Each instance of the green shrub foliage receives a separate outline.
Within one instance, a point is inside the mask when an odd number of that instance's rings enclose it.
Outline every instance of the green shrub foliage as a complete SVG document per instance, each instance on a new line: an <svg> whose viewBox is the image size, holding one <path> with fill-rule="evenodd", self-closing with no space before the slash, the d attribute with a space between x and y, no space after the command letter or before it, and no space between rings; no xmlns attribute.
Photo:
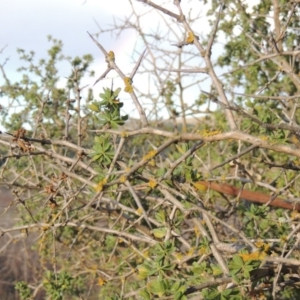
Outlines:
<svg viewBox="0 0 300 300"><path fill-rule="evenodd" d="M100 28L97 37L90 35L91 47L96 47L108 66L94 72L91 55L69 58L64 55L62 42L49 37L50 47L47 58L37 61L34 52L18 51L23 64L19 69L20 80L13 82L6 73L4 60L1 64L3 78L1 88L1 123L7 131L0 134L0 183L11 190L13 198L1 215L17 219L0 223L1 262L11 255L24 255L23 263L30 267L31 276L10 275L5 279L15 285L15 293L22 299L299 299L299 173L300 167L299 132L300 66L299 33L300 1L261 1L252 7L249 1L176 1L160 6L149 0L132 2L133 13L108 29L113 35L130 28L139 33L132 55L132 64L126 69L120 69L116 50L105 49L101 42L101 34L108 30ZM144 19L156 15L161 25L148 31L143 26ZM67 79L62 82L59 69L62 64L69 67ZM210 20L206 32L201 31L201 20ZM1 274L5 273L5 263L1 263ZM101 85L101 94L94 92ZM1 284L4 293L9 291ZM101 76L95 81L95 73Z"/></svg>

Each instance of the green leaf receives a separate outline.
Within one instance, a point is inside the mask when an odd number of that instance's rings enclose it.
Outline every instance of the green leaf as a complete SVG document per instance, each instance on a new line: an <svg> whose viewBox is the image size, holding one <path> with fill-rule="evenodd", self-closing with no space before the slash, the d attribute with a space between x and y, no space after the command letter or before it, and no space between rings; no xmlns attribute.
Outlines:
<svg viewBox="0 0 300 300"><path fill-rule="evenodd" d="M143 279L144 279L151 275L150 274L152 270L152 268L146 264L140 264L142 265L138 265L137 268L139 275L139 277Z"/></svg>
<svg viewBox="0 0 300 300"><path fill-rule="evenodd" d="M153 235L157 238L161 238L165 237L165 236L167 232L167 228L163 227L164 228L157 228L152 230Z"/></svg>
<svg viewBox="0 0 300 300"><path fill-rule="evenodd" d="M121 88L117 88L113 93L112 97L115 98L117 98L118 97L121 90Z"/></svg>
<svg viewBox="0 0 300 300"><path fill-rule="evenodd" d="M149 292L160 297L164 296L164 295L166 291L166 285L164 281L159 279L155 280L153 280L148 283L147 288L148 292Z"/></svg>
<svg viewBox="0 0 300 300"><path fill-rule="evenodd" d="M88 107L89 109L95 112L99 112L100 110L97 104L95 103L97 102L94 102L88 105Z"/></svg>
<svg viewBox="0 0 300 300"><path fill-rule="evenodd" d="M145 289L144 289L140 291L140 296L141 296L143 300L151 300L151 296L149 292Z"/></svg>
<svg viewBox="0 0 300 300"><path fill-rule="evenodd" d="M166 221L166 216L164 211L163 210L159 210L155 215L155 219L161 223L165 223Z"/></svg>

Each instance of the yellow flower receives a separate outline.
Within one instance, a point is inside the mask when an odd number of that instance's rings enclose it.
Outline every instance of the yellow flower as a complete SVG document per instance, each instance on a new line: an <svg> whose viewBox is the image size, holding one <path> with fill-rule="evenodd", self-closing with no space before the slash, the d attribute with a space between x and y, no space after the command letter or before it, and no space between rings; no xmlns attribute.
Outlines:
<svg viewBox="0 0 300 300"><path fill-rule="evenodd" d="M123 183L127 180L127 177L124 175L120 177L120 182Z"/></svg>
<svg viewBox="0 0 300 300"><path fill-rule="evenodd" d="M157 153L157 151L156 150L152 150L147 153L149 154L146 154L143 158L143 160L149 160L153 158Z"/></svg>
<svg viewBox="0 0 300 300"><path fill-rule="evenodd" d="M133 91L132 83L132 79L129 77L124 77L124 81L125 85L124 91L128 93L132 93Z"/></svg>
<svg viewBox="0 0 300 300"><path fill-rule="evenodd" d="M270 247L271 246L267 243L265 243L261 240L260 240L256 242L255 245L257 247L261 250L264 251L268 251Z"/></svg>
<svg viewBox="0 0 300 300"><path fill-rule="evenodd" d="M124 91L128 93L132 93L133 92L133 88L132 85L126 85L124 89Z"/></svg>
<svg viewBox="0 0 300 300"><path fill-rule="evenodd" d="M121 132L121 137L125 138L128 137L128 132L124 131L125 132Z"/></svg>
<svg viewBox="0 0 300 300"><path fill-rule="evenodd" d="M149 164L151 167L155 167L156 166L156 162L155 159L151 159L149 162Z"/></svg>
<svg viewBox="0 0 300 300"><path fill-rule="evenodd" d="M183 257L182 253L178 252L174 252L173 255L174 253L175 258L179 261L183 259Z"/></svg>
<svg viewBox="0 0 300 300"><path fill-rule="evenodd" d="M157 182L155 180L151 179L148 183L148 186L153 189L154 188L157 186Z"/></svg>
<svg viewBox="0 0 300 300"><path fill-rule="evenodd" d="M140 216L141 216L143 212L142 208L138 208L136 211L136 213Z"/></svg>
<svg viewBox="0 0 300 300"><path fill-rule="evenodd" d="M115 61L115 55L113 51L109 51L108 54L107 58L109 62L110 61Z"/></svg>
<svg viewBox="0 0 300 300"><path fill-rule="evenodd" d="M198 250L198 254L200 255L204 255L209 253L209 249L205 246L201 246Z"/></svg>
<svg viewBox="0 0 300 300"><path fill-rule="evenodd" d="M196 237L199 237L200 235L200 231L198 227L199 226L194 226L194 229Z"/></svg>
<svg viewBox="0 0 300 300"><path fill-rule="evenodd" d="M98 284L99 286L103 286L106 282L106 281L103 277L99 277L98 280Z"/></svg>
<svg viewBox="0 0 300 300"><path fill-rule="evenodd" d="M201 131L203 132L198 132L204 137L208 137L216 135L221 133L223 133L219 130L210 131L206 129L207 130Z"/></svg>
<svg viewBox="0 0 300 300"><path fill-rule="evenodd" d="M241 258L242 258L244 262L255 260L263 260L265 258L266 254L265 252L257 251L253 252L248 254L248 253L239 254Z"/></svg>
<svg viewBox="0 0 300 300"><path fill-rule="evenodd" d="M149 258L149 251L147 250L143 251L142 253L144 257L145 258Z"/></svg>
<svg viewBox="0 0 300 300"><path fill-rule="evenodd" d="M192 44L194 41L195 36L194 36L193 32L188 32L188 36L186 40L187 44Z"/></svg>
<svg viewBox="0 0 300 300"><path fill-rule="evenodd" d="M106 181L108 180L104 179L103 180L98 183L98 184L94 186L95 191L98 192L102 191L104 187L104 185L108 182Z"/></svg>
<svg viewBox="0 0 300 300"><path fill-rule="evenodd" d="M194 254L195 250L195 248L193 247L191 247L186 254L188 255L186 256L192 256Z"/></svg>
<svg viewBox="0 0 300 300"><path fill-rule="evenodd" d="M269 137L267 136L260 136L259 138L263 141L268 141L269 139Z"/></svg>
<svg viewBox="0 0 300 300"><path fill-rule="evenodd" d="M130 85L132 85L132 79L129 77L124 77L124 80L125 86Z"/></svg>

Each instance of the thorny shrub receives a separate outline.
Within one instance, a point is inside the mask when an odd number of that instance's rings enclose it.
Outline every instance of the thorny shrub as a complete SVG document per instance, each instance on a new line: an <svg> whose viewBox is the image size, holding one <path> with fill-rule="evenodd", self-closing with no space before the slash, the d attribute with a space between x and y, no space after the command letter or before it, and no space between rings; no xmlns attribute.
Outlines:
<svg viewBox="0 0 300 300"><path fill-rule="evenodd" d="M13 279L20 299L37 299L39 293L48 299L211 299L298 299L299 295L299 168L300 151L297 147L300 129L298 125L299 89L299 38L295 28L299 28L299 1L263 1L250 8L240 1L211 1L207 14L211 25L209 33L199 33L200 8L208 7L198 1L174 1L161 6L147 0L132 3L132 14L109 29L99 29L99 40L91 34L91 46L98 47L108 66L94 83L101 84L104 78L114 73L123 82L118 86L104 86L101 95L94 95L92 87L86 94L82 79L95 74L90 69L93 58L89 55L73 59L63 56L61 42L51 38L52 45L48 58L35 62L34 52L18 51L26 65L19 70L23 76L19 82L11 83L1 65L4 82L1 87L1 97L7 101L1 107L2 124L8 130L0 135L2 165L0 171L1 184L12 190L13 200L2 213L7 214L15 207L18 218L14 224L1 224L1 263L7 257L16 241L30 251L28 255L37 257L39 265L30 276ZM132 56L134 64L131 70L120 70L115 52L103 48L100 35L106 32L117 33L128 28L135 30L141 35ZM143 32L143 19L156 13L161 18L162 30ZM69 61L72 68L65 87L60 87L57 64L63 60ZM133 120L124 108L130 101L139 117ZM226 43L217 60L212 54L223 39ZM146 50L140 52L140 43Z"/></svg>

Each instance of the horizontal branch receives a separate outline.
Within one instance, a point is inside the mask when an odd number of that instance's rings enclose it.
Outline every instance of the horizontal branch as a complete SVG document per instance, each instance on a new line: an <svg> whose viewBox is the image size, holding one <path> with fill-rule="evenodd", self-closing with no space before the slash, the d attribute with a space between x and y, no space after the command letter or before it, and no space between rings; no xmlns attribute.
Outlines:
<svg viewBox="0 0 300 300"><path fill-rule="evenodd" d="M166 131L148 127L143 129L129 131L107 130L91 130L91 132L103 133L107 132L127 137L142 134L153 134L166 137L168 138L172 138L176 141L197 141L212 142L224 140L233 140L242 141L253 145L262 148L272 150L278 152L287 154L295 156L300 158L300 149L294 149L286 145L278 144L271 143L263 139L243 132L238 130L217 134L210 136L205 136L201 134L195 133L174 134L173 132ZM300 127L296 126L291 126L286 124L270 125L273 126L277 126L277 128L285 129L294 132L299 130L300 132Z"/></svg>
<svg viewBox="0 0 300 300"><path fill-rule="evenodd" d="M46 223L42 223L26 225L6 229L0 228L0 236L6 233L17 231L28 230L37 228L42 230L45 231L52 228L68 227L66 226L87 229L94 231L102 232L115 235L116 236L118 236L122 238L126 238L133 241L142 242L152 245L155 245L157 242L153 239L149 237L145 236L134 235L132 234L108 228L99 227L85 224L81 224L73 222L65 222L61 223L56 223L51 225Z"/></svg>

